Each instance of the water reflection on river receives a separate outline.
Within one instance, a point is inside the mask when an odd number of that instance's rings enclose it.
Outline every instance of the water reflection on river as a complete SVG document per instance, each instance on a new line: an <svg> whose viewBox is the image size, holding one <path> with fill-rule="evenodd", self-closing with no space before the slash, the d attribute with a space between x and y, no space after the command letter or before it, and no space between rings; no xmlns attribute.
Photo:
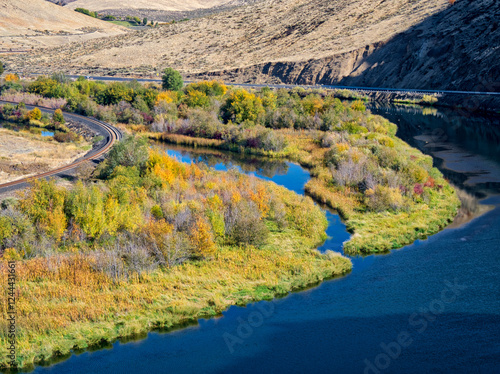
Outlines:
<svg viewBox="0 0 500 374"><path fill-rule="evenodd" d="M293 163L280 160L249 155L244 155L216 150L199 149L155 143L154 146L166 150L168 154L184 162L191 162L202 163L214 168L216 170L223 171L235 168L241 172L267 180L283 186L299 194L305 194L304 187L310 177L309 172L298 165ZM348 240L350 236L346 229L345 225L337 214L326 206L322 206L326 213L329 224L327 231L328 238L322 246L318 250L323 251L330 250L342 252L343 243Z"/></svg>

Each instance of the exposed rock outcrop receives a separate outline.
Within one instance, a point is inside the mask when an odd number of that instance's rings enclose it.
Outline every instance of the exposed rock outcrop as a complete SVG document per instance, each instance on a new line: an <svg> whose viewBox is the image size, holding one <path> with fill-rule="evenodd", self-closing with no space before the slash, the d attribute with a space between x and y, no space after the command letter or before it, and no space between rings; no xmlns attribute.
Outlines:
<svg viewBox="0 0 500 374"><path fill-rule="evenodd" d="M228 81L263 82L276 82L300 84L337 84L351 86L409 88L482 91L500 91L500 30L498 25L500 18L500 2L496 0L459 0L452 6L388 40L371 44L363 48L325 58L296 62L279 62L265 63L238 69L210 72L192 76L197 78L206 77L218 77Z"/></svg>

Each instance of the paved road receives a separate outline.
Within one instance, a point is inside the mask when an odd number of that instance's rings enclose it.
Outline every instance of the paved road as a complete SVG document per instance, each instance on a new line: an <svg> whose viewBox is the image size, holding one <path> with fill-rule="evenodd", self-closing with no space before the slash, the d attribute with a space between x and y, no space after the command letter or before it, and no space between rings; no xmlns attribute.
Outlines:
<svg viewBox="0 0 500 374"><path fill-rule="evenodd" d="M258 88L264 87L277 88L285 88L292 89L296 87L326 89L347 89L352 91L369 92L390 92L397 93L438 94L467 95L477 95L500 96L500 92L462 91L440 90L403 89L387 88L361 87L344 86L324 85L298 85L276 84L261 84L239 83L232 83L232 85L245 87ZM161 82L161 79L133 78L93 76L88 76L91 80L110 81L131 81L136 80L139 82ZM69 75L70 78L78 78L78 75ZM192 83L192 81L185 81L185 83Z"/></svg>
<svg viewBox="0 0 500 374"><path fill-rule="evenodd" d="M64 118L81 123L104 137L104 140L100 142L84 156L70 164L62 167L27 178L23 178L9 183L0 184L0 193L6 192L27 187L28 183L28 180L42 178L46 178L59 175L60 176L68 175L67 173L85 162L97 159L105 154L112 146L115 142L120 140L123 136L120 130L104 122L91 118L64 112ZM55 110L47 108L39 107L44 113L52 114ZM29 110L36 106L25 105ZM5 104L5 101L0 101L0 104ZM15 103L9 102L12 104L17 104Z"/></svg>

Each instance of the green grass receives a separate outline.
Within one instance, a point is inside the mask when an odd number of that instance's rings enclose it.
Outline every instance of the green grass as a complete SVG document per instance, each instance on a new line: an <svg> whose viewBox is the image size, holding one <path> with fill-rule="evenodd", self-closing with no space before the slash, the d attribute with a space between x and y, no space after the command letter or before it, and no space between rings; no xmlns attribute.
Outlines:
<svg viewBox="0 0 500 374"><path fill-rule="evenodd" d="M130 27L141 26L139 25L138 25L134 22L124 21L120 21L116 20L118 21L106 21L117 25L118 25L126 27Z"/></svg>

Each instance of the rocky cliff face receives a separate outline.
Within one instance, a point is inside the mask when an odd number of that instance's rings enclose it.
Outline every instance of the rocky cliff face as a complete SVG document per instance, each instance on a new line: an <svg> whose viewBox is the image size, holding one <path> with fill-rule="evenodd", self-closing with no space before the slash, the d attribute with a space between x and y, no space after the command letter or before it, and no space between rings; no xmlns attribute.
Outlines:
<svg viewBox="0 0 500 374"><path fill-rule="evenodd" d="M194 78L209 77L216 77L231 81L265 83L275 82L302 84L335 84L356 86L379 87L491 91L500 91L500 0L458 0L455 4L391 39L371 44L359 49L325 58L294 62L280 62L264 63L239 69L210 72L193 76Z"/></svg>

